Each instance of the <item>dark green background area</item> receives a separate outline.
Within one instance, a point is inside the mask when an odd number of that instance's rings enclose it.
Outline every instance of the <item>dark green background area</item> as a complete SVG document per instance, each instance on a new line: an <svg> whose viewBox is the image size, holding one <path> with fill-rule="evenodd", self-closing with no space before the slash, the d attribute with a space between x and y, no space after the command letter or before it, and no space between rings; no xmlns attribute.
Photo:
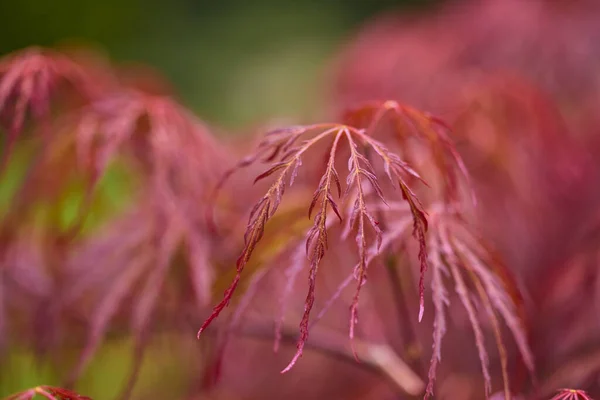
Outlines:
<svg viewBox="0 0 600 400"><path fill-rule="evenodd" d="M318 89L324 86L322 71L341 44L369 17L384 10L397 8L412 9L431 4L432 0L216 0L210 1L186 0L0 0L0 13L4 22L0 26L0 53L4 54L13 50L34 44L48 46L71 42L87 44L106 52L116 62L143 62L157 69L172 83L183 102L207 121L234 128L275 116L302 117L313 114L320 107Z"/></svg>

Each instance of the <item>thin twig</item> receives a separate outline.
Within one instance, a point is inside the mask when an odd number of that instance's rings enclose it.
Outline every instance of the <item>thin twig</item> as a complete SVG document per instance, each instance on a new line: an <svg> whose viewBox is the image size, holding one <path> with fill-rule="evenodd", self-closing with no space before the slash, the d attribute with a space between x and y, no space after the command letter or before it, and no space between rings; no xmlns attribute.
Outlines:
<svg viewBox="0 0 600 400"><path fill-rule="evenodd" d="M389 345L371 343L354 338L354 347L360 362L356 362L352 349L346 344L348 340L333 332L321 329L315 331L306 345L308 349L325 354L331 357L359 368L380 374L393 385L395 390L405 395L417 396L424 392L425 384L422 380L405 361L403 361ZM244 336L262 340L273 340L273 333L271 323L249 322L237 329L236 333ZM297 329L283 326L282 331L282 341L291 344L296 343L298 336Z"/></svg>

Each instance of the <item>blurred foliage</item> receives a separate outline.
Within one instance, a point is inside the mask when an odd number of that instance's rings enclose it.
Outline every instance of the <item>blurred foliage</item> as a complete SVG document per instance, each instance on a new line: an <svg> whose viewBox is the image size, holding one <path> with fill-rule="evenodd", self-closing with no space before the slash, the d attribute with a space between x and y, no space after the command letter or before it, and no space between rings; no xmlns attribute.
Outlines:
<svg viewBox="0 0 600 400"><path fill-rule="evenodd" d="M162 395L166 398L176 398L183 395L193 362L192 355L197 355L185 348L181 344L180 338L176 341L163 335L155 338L140 372L139 381L134 395L143 397L145 388L157 381L161 381L159 392L153 391L153 395ZM117 397L131 367L131 358L132 344L130 339L112 340L104 345L91 364L89 372L84 375L78 385L82 392L90 393L95 399L108 399ZM63 377L55 367L46 363L42 363L34 357L28 349L12 349L10 358L7 363L12 368L3 371L0 387L0 396L20 391L26 388L38 386L42 382L49 384L60 384ZM179 342L179 347L173 344Z"/></svg>
<svg viewBox="0 0 600 400"><path fill-rule="evenodd" d="M247 134L276 116L294 124L331 116L333 110L375 99L390 101L344 113L348 126L366 126L398 106L393 100L433 112L447 121L474 181L481 207L454 222L428 202L424 211L411 202L410 209L425 226L424 212L432 209L429 254L434 312L425 313L426 323L411 327L411 276L408 254L425 260L425 228L418 232L420 246L387 249L409 225L409 219L387 215L404 209L381 211L384 250L399 256L397 275L390 256L386 275L371 274L372 284L391 283L392 290L373 290L361 337L389 342L391 349L404 349L411 368L425 375L421 359L434 323L433 371L448 317L454 326L448 330L437 396L455 399L473 398L510 374L514 391L545 399L559 387L574 385L600 393L597 313L600 306L597 241L600 230L600 190L588 183L599 181L598 98L600 53L595 45L600 8L591 0L568 2L471 0L416 17L408 14L410 7L426 7L431 1L354 0L256 1L133 0L79 1L6 0L1 2L0 55L31 46L79 46L97 51L130 73L121 75L144 88L137 94L115 95L115 87L89 64L89 81L103 88L93 96L75 82L76 90L94 101L81 113L100 128L55 130L47 144L43 129L17 130L22 100L34 111L51 98L43 89L54 78L72 77L73 70L49 57L28 53L30 63L10 62L22 82L12 91L8 72L0 89L0 118L10 120L18 139L6 174L0 177L0 217L8 216L0 251L0 352L4 308L11 320L6 364L0 365L0 396L36 385L61 385L78 353L94 353L75 389L96 399L112 398L120 392L142 346L149 345L134 391L136 398L187 398L205 389L221 367L220 336L206 346L196 340L188 325L211 295L220 294L233 274L235 240L221 239L206 216L211 203L209 192L234 152L249 144L243 140L225 149L171 99L153 94L167 86L204 121ZM279 359L255 342L225 366L227 398L268 398L316 398L386 398L375 392L391 393L385 381L371 383L332 364L341 360L306 357L300 370L275 382ZM298 274L290 242L311 226L297 200L311 195L313 174L320 167L318 150L306 159L304 188L270 220L266 235L244 274L262 272L274 266L267 288L247 297L259 284L246 280L229 328L233 328L253 295L255 314L273 314L273 290L285 280L284 305ZM412 130L395 117L382 133L419 167L447 167L437 145L444 142L430 128L435 119L420 114L416 121L432 149L405 139ZM239 217L262 186L239 186L250 175L232 178L218 227L241 238L245 219ZM95 164L105 150L113 163L104 168L83 227L85 236L69 235L78 218ZM320 274L324 287L348 272L335 267L353 265L355 255L343 247L330 258ZM448 267L466 312L461 314L447 304L443 271ZM448 228L471 218L498 254L470 233ZM497 308L516 339L516 346L504 347L493 309ZM517 347L530 370L535 358L541 393L529 383L518 358ZM476 290L491 319L480 322L466 290ZM426 179L452 198L453 173ZM479 357L461 347L474 341L461 330L471 324ZM488 354L485 343L492 327L498 350ZM313 306L315 281L312 277L306 302ZM346 314L337 311L330 322L346 324ZM364 260L368 238L363 234L358 255ZM262 236L265 217L250 236ZM367 261L358 261L359 276L366 271ZM106 238L95 234L108 221ZM293 135L296 129L283 129L277 135ZM126 137L116 151L109 146ZM420 157L431 155L435 166ZM252 370L251 380L239 377ZM371 219L364 205L360 214Z"/></svg>
<svg viewBox="0 0 600 400"><path fill-rule="evenodd" d="M146 64L158 70L172 84L184 103L206 120L228 127L236 128L275 116L301 118L318 111L321 106L315 95L319 89L322 69L342 40L369 16L384 9L406 6L421 6L429 4L433 0L356 0L300 1L258 0L250 2L241 0L211 1L178 0L168 1L115 0L95 1L51 0L0 1L0 15L11 16L4 20L0 32L0 54L32 45L52 46L68 43L91 45L118 61Z"/></svg>
<svg viewBox="0 0 600 400"><path fill-rule="evenodd" d="M429 5L432 0L319 0L298 1L256 0L199 1L189 0L106 0L102 1L82 0L19 0L0 2L0 15L6 16L0 28L0 55L29 46L85 45L107 54L113 61L148 65L163 75L183 102L205 120L233 129L277 116L304 118L319 111L322 106L317 95L322 85L323 69L347 36L355 31L364 20L383 9ZM78 385L80 391L99 399L112 398L118 393L131 363L131 342L108 340ZM183 387L191 368L180 363L182 359L198 357L198 353L172 348L173 341L167 338L152 346L142 369L138 389L158 379L162 381L165 395L171 396ZM65 372L38 361L29 349L11 348L8 367L0 375L0 396L40 384L60 384ZM101 182L85 228L93 229L127 205L132 183L122 167L109 168ZM0 186L0 209L5 210L23 177L32 152L27 146L19 146ZM66 191L53 213L58 213L62 229L72 223L83 195L83 188L74 181L72 190ZM40 209L41 216L49 211ZM174 358L173 351L180 353Z"/></svg>

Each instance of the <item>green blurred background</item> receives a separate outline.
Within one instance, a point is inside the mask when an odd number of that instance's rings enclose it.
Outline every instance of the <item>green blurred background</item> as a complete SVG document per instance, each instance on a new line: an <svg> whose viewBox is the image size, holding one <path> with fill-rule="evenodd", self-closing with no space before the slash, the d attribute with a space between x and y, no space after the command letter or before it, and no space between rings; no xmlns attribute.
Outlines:
<svg viewBox="0 0 600 400"><path fill-rule="evenodd" d="M0 54L34 44L49 46L66 42L75 42L91 45L107 53L114 61L146 63L157 69L174 85L183 102L208 121L227 127L237 128L273 116L307 116L320 106L315 92L322 83L320 72L335 51L367 18L385 9L422 7L432 0L217 0L211 1L189 0L0 0L0 15L4 16L0 31Z"/></svg>
<svg viewBox="0 0 600 400"><path fill-rule="evenodd" d="M382 11L400 8L407 10L428 6L434 0L298 0L294 1L266 0L94 0L0 0L0 55L31 45L51 46L72 43L90 46L105 53L113 62L146 64L154 68L172 84L181 101L208 122L233 130L275 117L305 118L319 111L323 100L318 96L325 83L324 69L343 43L351 38L365 20ZM109 399L118 393L129 366L129 343L125 341L107 344L88 370L77 389L96 399ZM186 364L195 362L185 350L164 346L152 346L151 354L146 359L137 393L143 395L145 384L160 381L169 399L185 388ZM54 371L33 358L28 350L11 348L9 362L0 368L0 398L12 392L41 384L58 384L60 371ZM9 187L12 173L1 184L0 192L13 191ZM119 187L116 181L106 187Z"/></svg>

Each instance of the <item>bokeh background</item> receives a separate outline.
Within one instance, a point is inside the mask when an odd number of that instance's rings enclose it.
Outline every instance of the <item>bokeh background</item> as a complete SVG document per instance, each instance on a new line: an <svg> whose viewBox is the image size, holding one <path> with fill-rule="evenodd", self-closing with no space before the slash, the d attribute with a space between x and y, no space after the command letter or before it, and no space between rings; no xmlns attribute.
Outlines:
<svg viewBox="0 0 600 400"><path fill-rule="evenodd" d="M386 10L398 10L409 13L432 6L432 0L193 0L21 0L15 1L1 0L0 5L0 55L33 45L48 47L83 46L101 53L114 63L152 68L167 81L180 101L204 120L233 135L242 128L267 122L272 118L306 119L319 114L326 101L323 95L328 83L328 70L333 58L347 41L371 17ZM78 390L97 399L114 398L120 391L130 369L131 343L127 340L110 340L102 348L77 386ZM190 377L185 362L194 363L194 355L173 347L171 340L158 338L144 362L136 393L141 396L148 386L160 381L165 398L175 398ZM12 347L9 351L9 358L0 371L0 397L38 384L59 384L61 373L35 357L31 349ZM121 175L109 173L103 182L103 190L115 205L122 203L129 193ZM2 183L1 197L7 201L27 161L17 159ZM66 215L71 213L68 200L64 206Z"/></svg>
<svg viewBox="0 0 600 400"><path fill-rule="evenodd" d="M58 0L52 1L21 0L0 2L0 15L5 16L0 32L0 54L32 45L50 46L72 44L91 46L107 54L112 60L122 63L142 63L157 70L171 83L184 104L208 121L230 128L238 128L276 116L305 117L321 107L318 92L322 85L324 67L342 43L370 17L385 10L400 8L408 12L430 6L434 0L307 0L303 1L261 0L254 1L236 0L211 1L197 0L118 0L90 1Z"/></svg>
<svg viewBox="0 0 600 400"><path fill-rule="evenodd" d="M206 191L230 162L249 147L256 134L269 126L328 120L349 106L376 99L394 100L438 115L452 127L452 139L463 158L481 202L469 211L470 222L505 260L506 285L523 316L539 380L536 388L520 365L516 345L507 345L513 389L525 398L549 398L560 387L583 388L600 399L600 274L598 270L600 234L600 119L597 111L600 100L600 2L593 0L459 0L437 1L349 0L227 0L223 1L159 0L0 0L0 56L32 45L90 49L91 67L107 60L119 67L119 78L132 71L137 85L170 93L205 122L192 147L177 145L188 131L179 127L160 143L147 169L147 143L158 136L131 137L101 177L80 240L67 251L80 250L87 258L74 251L63 264L61 234L75 223L87 186L77 174L94 168L80 165L72 145L82 140L78 129L56 129L48 147L34 123L18 142L0 186L0 216L4 217L0 226L0 255L8 247L32 265L0 257L0 272L22 273L23 281L0 279L0 297L13 289L11 322L14 339L0 367L0 396L41 384L60 385L64 372L76 362L88 321L95 320L93 300L109 298L113 285L98 285L71 302L64 325L43 318L58 289L77 287L90 269L117 281L135 257L113 262L114 251L96 251L103 223L114 229L109 245L127 243L122 236L143 231L141 255L155 257L153 219L167 201L152 199L154 164L168 164L175 170L167 180L178 181L180 202L164 214L179 221L180 212L200 223L209 261L200 267L174 250L170 255L168 274L172 284L161 292L161 303L135 393L135 398L205 399L194 386L207 371L202 364L215 353L214 341L195 339L202 309L192 300L187 266L195 273L214 268L224 282L238 255L235 240L214 240L205 224ZM316 352L302 359L293 374L279 375L283 360L288 363L294 344L274 355L271 343L239 335L229 347L223 382L212 395L212 399L403 398L388 381L357 366ZM383 268L370 270L371 306L364 314L365 340L386 343L419 364L428 364L434 313L427 312L421 325L396 310L392 295L404 289L406 310L416 310L417 291L409 284L398 290ZM105 342L77 384L77 390L97 400L114 398L121 390L132 366L129 308L135 309L149 291L134 287L109 328ZM436 391L440 399L481 399L483 380L469 320L458 300L453 298ZM232 211L231 226L243 220L262 188L250 185L258 169L235 175L219 205ZM247 313L261 315L275 307L272 288L283 286L285 268L274 268L275 275ZM49 363L30 347L42 348L54 327L74 342ZM340 300L324 323L347 345L347 308ZM330 293L346 275L345 268L322 269ZM32 278L46 277L46 262L57 273L42 291L28 290ZM490 351L494 389L502 387L498 352ZM35 157L35 146L52 156L38 164L30 180L23 178ZM11 199L22 180L34 194L19 204ZM352 256L343 245L331 259L346 268ZM293 293L299 305L289 315L303 312L304 288ZM48 257L27 257L28 249L49 248ZM109 102L110 116L121 115L120 103ZM403 257L402 266L410 276L412 257ZM256 263L254 272L266 264L279 266L278 259ZM204 133L219 135L219 147ZM269 244L274 248L282 245L279 235ZM211 287L220 297L220 280ZM290 213L278 223L289 226ZM57 282L73 271L76 278ZM92 70L102 87L101 72ZM420 343L413 349L411 335ZM120 221L131 222L122 231ZM151 107L159 115L164 107ZM402 275L399 284L411 282Z"/></svg>

